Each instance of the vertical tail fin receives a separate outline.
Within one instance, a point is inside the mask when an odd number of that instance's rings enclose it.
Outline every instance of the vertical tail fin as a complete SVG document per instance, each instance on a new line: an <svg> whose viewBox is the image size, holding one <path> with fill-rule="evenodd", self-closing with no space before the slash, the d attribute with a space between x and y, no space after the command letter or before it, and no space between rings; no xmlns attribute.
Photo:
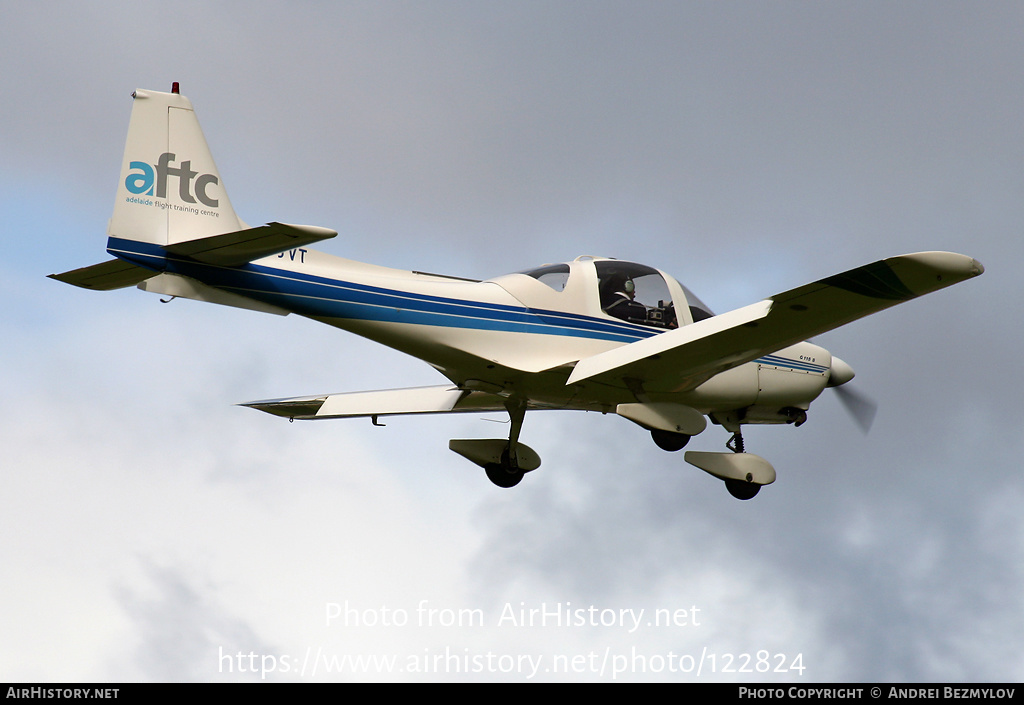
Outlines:
<svg viewBox="0 0 1024 705"><path fill-rule="evenodd" d="M248 227L235 214L190 101L179 94L176 83L171 93L137 90L133 95L134 101L113 215L108 226L108 237L166 246L244 229Z"/></svg>
<svg viewBox="0 0 1024 705"><path fill-rule="evenodd" d="M137 284L145 290L253 309L255 303L237 295L219 292L197 281L187 282L168 270L168 257L224 267L233 267L300 247L336 236L338 232L324 228L274 222L250 229L234 212L189 99L179 94L177 82L170 93L138 90L132 94L134 101L114 209L108 227L107 251L118 259L49 276L54 279L85 288L100 290L116 289ZM258 310L288 313L273 306L258 304Z"/></svg>

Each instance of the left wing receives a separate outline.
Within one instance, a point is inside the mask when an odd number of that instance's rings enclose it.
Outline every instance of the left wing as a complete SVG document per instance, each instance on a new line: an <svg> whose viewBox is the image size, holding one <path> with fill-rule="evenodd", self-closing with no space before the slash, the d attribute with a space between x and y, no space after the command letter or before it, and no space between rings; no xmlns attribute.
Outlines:
<svg viewBox="0 0 1024 705"><path fill-rule="evenodd" d="M397 415L461 412L483 412L506 411L505 400L496 394L462 389L448 385L439 386L346 393L248 402L241 405L286 418L307 420L312 419L366 417Z"/></svg>
<svg viewBox="0 0 1024 705"><path fill-rule="evenodd" d="M694 387L718 373L756 359L873 313L979 275L984 271L982 265L970 257L949 252L924 252L888 258L778 294L761 302L617 348L579 361L567 381L567 385L585 381L619 387L629 387L639 381L647 391L684 391Z"/></svg>

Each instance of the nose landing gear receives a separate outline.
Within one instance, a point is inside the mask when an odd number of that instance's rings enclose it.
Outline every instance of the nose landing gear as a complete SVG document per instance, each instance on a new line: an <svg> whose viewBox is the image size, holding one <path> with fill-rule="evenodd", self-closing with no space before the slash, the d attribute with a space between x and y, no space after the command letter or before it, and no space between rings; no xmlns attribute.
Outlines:
<svg viewBox="0 0 1024 705"><path fill-rule="evenodd" d="M767 460L757 455L745 452L741 430L737 427L726 446L732 452L726 453L689 451L685 454L685 461L722 480L730 494L740 500L748 500L756 496L762 485L770 484L776 480L776 474L774 468Z"/></svg>

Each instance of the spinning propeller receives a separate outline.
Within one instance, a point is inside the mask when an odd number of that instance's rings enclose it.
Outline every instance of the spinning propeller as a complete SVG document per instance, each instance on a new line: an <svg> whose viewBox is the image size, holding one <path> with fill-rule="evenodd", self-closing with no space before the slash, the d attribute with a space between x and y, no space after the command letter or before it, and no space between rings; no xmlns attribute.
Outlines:
<svg viewBox="0 0 1024 705"><path fill-rule="evenodd" d="M844 385L854 378L855 373L849 365L838 357L833 356L828 386L834 388L841 403L864 433L868 433L877 412L877 404L859 392Z"/></svg>

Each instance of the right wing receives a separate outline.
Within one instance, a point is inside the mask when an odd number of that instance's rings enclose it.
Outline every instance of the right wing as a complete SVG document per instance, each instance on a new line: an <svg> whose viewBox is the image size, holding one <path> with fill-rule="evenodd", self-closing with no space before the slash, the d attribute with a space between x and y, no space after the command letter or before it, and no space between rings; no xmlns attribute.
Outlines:
<svg viewBox="0 0 1024 705"><path fill-rule="evenodd" d="M586 382L633 389L639 382L646 391L686 391L719 373L895 305L979 275L985 270L980 263L964 255L942 252L925 252L889 258L778 294L761 302L617 348L579 361L566 384Z"/></svg>

